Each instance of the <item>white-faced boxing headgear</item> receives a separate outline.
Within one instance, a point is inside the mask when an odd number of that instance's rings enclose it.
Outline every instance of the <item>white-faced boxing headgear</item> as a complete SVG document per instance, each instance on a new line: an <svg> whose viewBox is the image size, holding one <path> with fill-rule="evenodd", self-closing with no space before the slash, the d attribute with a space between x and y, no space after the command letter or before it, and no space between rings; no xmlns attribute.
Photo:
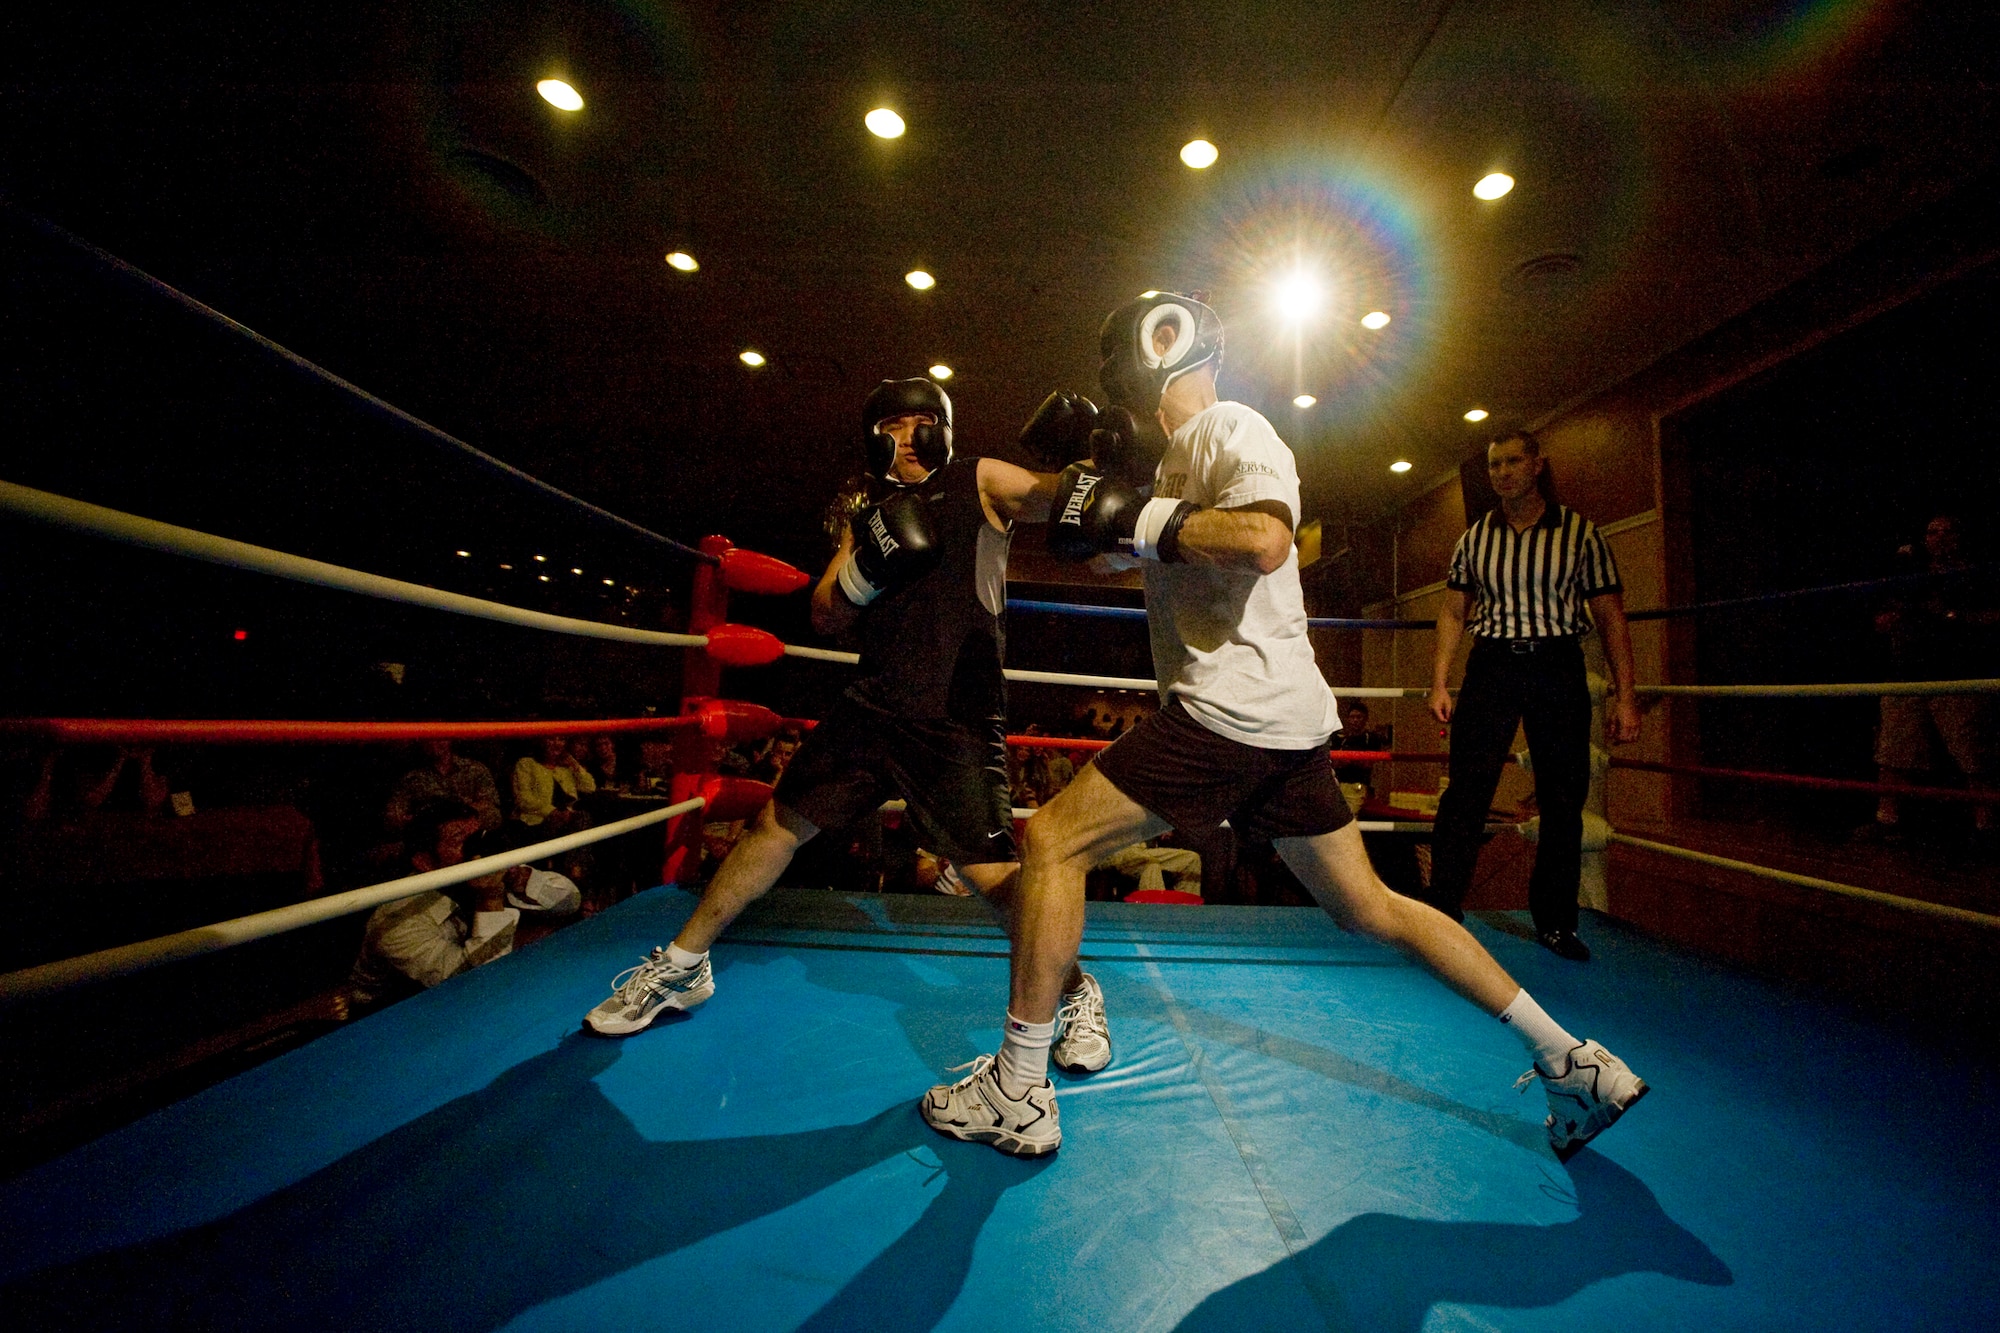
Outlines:
<svg viewBox="0 0 2000 1333"><path fill-rule="evenodd" d="M916 378L894 381L884 380L869 394L862 411L866 471L877 480L896 484L891 470L896 456L893 438L877 429L882 422L901 416L921 414L935 418L935 425L919 424L913 432L910 446L921 464L932 473L952 460L952 404L943 389L927 378Z"/></svg>
<svg viewBox="0 0 2000 1333"><path fill-rule="evenodd" d="M1210 307L1194 298L1170 292L1151 292L1114 310L1105 320L1100 333L1100 382L1111 404L1128 409L1141 424L1154 420L1162 396L1174 380L1204 365L1220 367L1223 351L1223 331L1220 319Z"/></svg>

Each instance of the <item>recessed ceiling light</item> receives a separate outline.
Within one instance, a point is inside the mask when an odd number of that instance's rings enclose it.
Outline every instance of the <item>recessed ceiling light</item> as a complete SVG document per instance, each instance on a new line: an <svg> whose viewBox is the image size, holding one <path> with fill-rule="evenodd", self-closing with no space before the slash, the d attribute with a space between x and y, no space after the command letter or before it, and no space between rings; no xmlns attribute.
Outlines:
<svg viewBox="0 0 2000 1333"><path fill-rule="evenodd" d="M545 563L548 558L544 555L538 554L533 557L535 562Z"/></svg>
<svg viewBox="0 0 2000 1333"><path fill-rule="evenodd" d="M584 573L581 568L573 567L571 571L572 575L580 576Z"/></svg>
<svg viewBox="0 0 2000 1333"><path fill-rule="evenodd" d="M1180 152L1181 159L1188 167L1199 170L1208 168L1218 160L1219 152L1213 144L1203 139L1196 139L1186 144Z"/></svg>
<svg viewBox="0 0 2000 1333"><path fill-rule="evenodd" d="M498 568L504 571L511 571L513 568L513 564L504 562L499 564Z"/></svg>
<svg viewBox="0 0 2000 1333"><path fill-rule="evenodd" d="M941 362L928 367L928 373L932 379L941 381L950 379L954 373L951 367Z"/></svg>
<svg viewBox="0 0 2000 1333"><path fill-rule="evenodd" d="M1302 409L1314 406L1317 401L1316 396L1309 394L1299 394L1293 400L1295 406Z"/></svg>
<svg viewBox="0 0 2000 1333"><path fill-rule="evenodd" d="M1372 330L1378 330L1388 325L1391 321L1391 317L1388 313L1381 311L1372 311L1362 318L1361 323L1363 327Z"/></svg>
<svg viewBox="0 0 2000 1333"><path fill-rule="evenodd" d="M1476 423L1487 419L1490 414L1486 409L1476 407L1466 411L1463 415L1466 421Z"/></svg>
<svg viewBox="0 0 2000 1333"><path fill-rule="evenodd" d="M1296 271L1282 279L1275 285L1274 296L1279 312L1290 323L1303 323L1319 310L1322 300L1322 289L1316 277L1307 271Z"/></svg>
<svg viewBox="0 0 2000 1333"><path fill-rule="evenodd" d="M747 366L755 368L766 364L766 356L754 350L746 349L739 354L739 359Z"/></svg>
<svg viewBox="0 0 2000 1333"><path fill-rule="evenodd" d="M664 261L671 267L681 272L690 273L697 271L699 267L698 262L688 253L681 251L675 251L667 254Z"/></svg>
<svg viewBox="0 0 2000 1333"><path fill-rule="evenodd" d="M1496 200L1504 196L1514 188L1515 180L1509 175L1499 172L1493 172L1481 178L1473 187L1474 195L1483 200Z"/></svg>
<svg viewBox="0 0 2000 1333"><path fill-rule="evenodd" d="M1139 299L1146 300L1151 299L1160 295L1159 290L1149 290L1141 293Z"/></svg>
<svg viewBox="0 0 2000 1333"><path fill-rule="evenodd" d="M915 269L906 274L905 280L913 288L920 291L929 290L935 286L936 280L933 275L923 269Z"/></svg>
<svg viewBox="0 0 2000 1333"><path fill-rule="evenodd" d="M543 79L537 83L536 90L550 105L565 111L576 111L582 109L584 102L579 93L569 84L561 79Z"/></svg>
<svg viewBox="0 0 2000 1333"><path fill-rule="evenodd" d="M886 108L877 108L868 112L863 121L869 130L877 136L887 139L891 139L902 136L906 129L905 121L893 110Z"/></svg>
<svg viewBox="0 0 2000 1333"><path fill-rule="evenodd" d="M545 582L550 582L551 580L549 575L544 574L538 576L538 581Z"/></svg>
<svg viewBox="0 0 2000 1333"><path fill-rule="evenodd" d="M615 580L610 578L606 578L601 581L606 586L615 586Z"/></svg>
<svg viewBox="0 0 2000 1333"><path fill-rule="evenodd" d="M462 558L466 558L470 555L469 551L463 549L455 550L455 555Z"/></svg>
<svg viewBox="0 0 2000 1333"><path fill-rule="evenodd" d="M1400 474L1408 472L1412 468L1412 464L1406 460L1397 460L1390 465L1390 470L1394 473Z"/></svg>

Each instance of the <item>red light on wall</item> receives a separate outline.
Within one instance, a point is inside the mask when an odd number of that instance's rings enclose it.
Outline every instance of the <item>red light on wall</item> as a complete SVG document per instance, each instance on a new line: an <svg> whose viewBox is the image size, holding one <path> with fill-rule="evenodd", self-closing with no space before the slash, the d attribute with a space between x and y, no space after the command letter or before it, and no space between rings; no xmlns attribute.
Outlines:
<svg viewBox="0 0 2000 1333"><path fill-rule="evenodd" d="M246 641L248 637L248 630L239 628L234 631L233 636L234 640L239 642Z"/></svg>

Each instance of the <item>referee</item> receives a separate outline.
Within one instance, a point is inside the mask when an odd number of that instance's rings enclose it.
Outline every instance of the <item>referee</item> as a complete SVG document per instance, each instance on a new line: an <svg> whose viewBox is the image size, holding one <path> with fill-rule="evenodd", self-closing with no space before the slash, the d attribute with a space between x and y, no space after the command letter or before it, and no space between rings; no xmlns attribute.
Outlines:
<svg viewBox="0 0 2000 1333"><path fill-rule="evenodd" d="M1462 534L1453 556L1439 618L1430 710L1439 721L1453 723L1448 787L1441 799L1433 836L1432 905L1460 920L1490 805L1517 726L1524 723L1534 767L1541 833L1530 883L1530 904L1540 944L1567 959L1587 962L1591 953L1576 933L1583 808L1588 789L1591 710L1581 641L1594 625L1601 627L1612 678L1608 740L1627 743L1640 733L1630 641L1616 564L1596 525L1555 501L1551 476L1537 440L1525 431L1488 446L1488 474L1501 503ZM1456 708L1447 689L1448 675L1461 640L1469 628L1473 640Z"/></svg>

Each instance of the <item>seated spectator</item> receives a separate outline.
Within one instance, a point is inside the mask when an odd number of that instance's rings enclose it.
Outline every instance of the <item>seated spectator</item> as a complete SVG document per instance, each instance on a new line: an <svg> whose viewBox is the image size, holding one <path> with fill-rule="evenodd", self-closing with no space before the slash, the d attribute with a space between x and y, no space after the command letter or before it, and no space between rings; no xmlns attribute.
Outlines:
<svg viewBox="0 0 2000 1333"><path fill-rule="evenodd" d="M520 911L506 905L505 873L498 873L387 904L372 913L347 985L350 1015L402 999L512 951ZM457 865L466 860L466 841L479 833L479 813L465 802L447 797L416 810L405 828L406 864L411 874Z"/></svg>
<svg viewBox="0 0 2000 1333"><path fill-rule="evenodd" d="M590 826L588 816L577 806L578 796L596 791L596 781L572 751L567 737L551 736L539 739L539 755L522 756L513 769L514 820L550 838Z"/></svg>
<svg viewBox="0 0 2000 1333"><path fill-rule="evenodd" d="M425 762L403 775L391 793L386 812L386 822L391 832L400 834L410 822L416 810L439 800L456 799L472 807L479 819L482 832L499 828L502 820L499 794L492 772L481 762L457 755L450 740L422 740L416 744Z"/></svg>
<svg viewBox="0 0 2000 1333"><path fill-rule="evenodd" d="M1142 843L1116 851L1098 863L1100 868L1112 870L1137 880L1137 891L1161 891L1167 887L1165 877L1170 874L1176 876L1176 889L1197 895L1201 892L1202 865L1198 854L1184 848Z"/></svg>
<svg viewBox="0 0 2000 1333"><path fill-rule="evenodd" d="M597 790L607 792L622 792L631 790L632 785L621 762L615 739L609 735L600 735L576 742L573 748L578 759L593 778Z"/></svg>
<svg viewBox="0 0 2000 1333"><path fill-rule="evenodd" d="M634 789L645 790L665 789L670 786L675 771L673 742L648 735L640 741L638 746L639 764L634 776Z"/></svg>
<svg viewBox="0 0 2000 1333"><path fill-rule="evenodd" d="M69 820L96 813L159 815L168 811L171 797L169 782L156 771L152 747L87 746L68 751L56 750L46 755L35 783L24 804L23 815L30 822L53 818Z"/></svg>
<svg viewBox="0 0 2000 1333"><path fill-rule="evenodd" d="M785 726L772 736L760 762L753 767L753 775L759 780L775 785L801 744L801 734L797 727Z"/></svg>
<svg viewBox="0 0 2000 1333"><path fill-rule="evenodd" d="M1364 750L1386 751L1393 748L1390 729L1372 730L1370 726L1370 709L1364 701L1350 700L1342 708L1342 730L1334 737L1334 748L1351 751ZM1337 781L1342 784L1360 784L1373 794L1374 765L1366 763L1336 765L1335 772Z"/></svg>

